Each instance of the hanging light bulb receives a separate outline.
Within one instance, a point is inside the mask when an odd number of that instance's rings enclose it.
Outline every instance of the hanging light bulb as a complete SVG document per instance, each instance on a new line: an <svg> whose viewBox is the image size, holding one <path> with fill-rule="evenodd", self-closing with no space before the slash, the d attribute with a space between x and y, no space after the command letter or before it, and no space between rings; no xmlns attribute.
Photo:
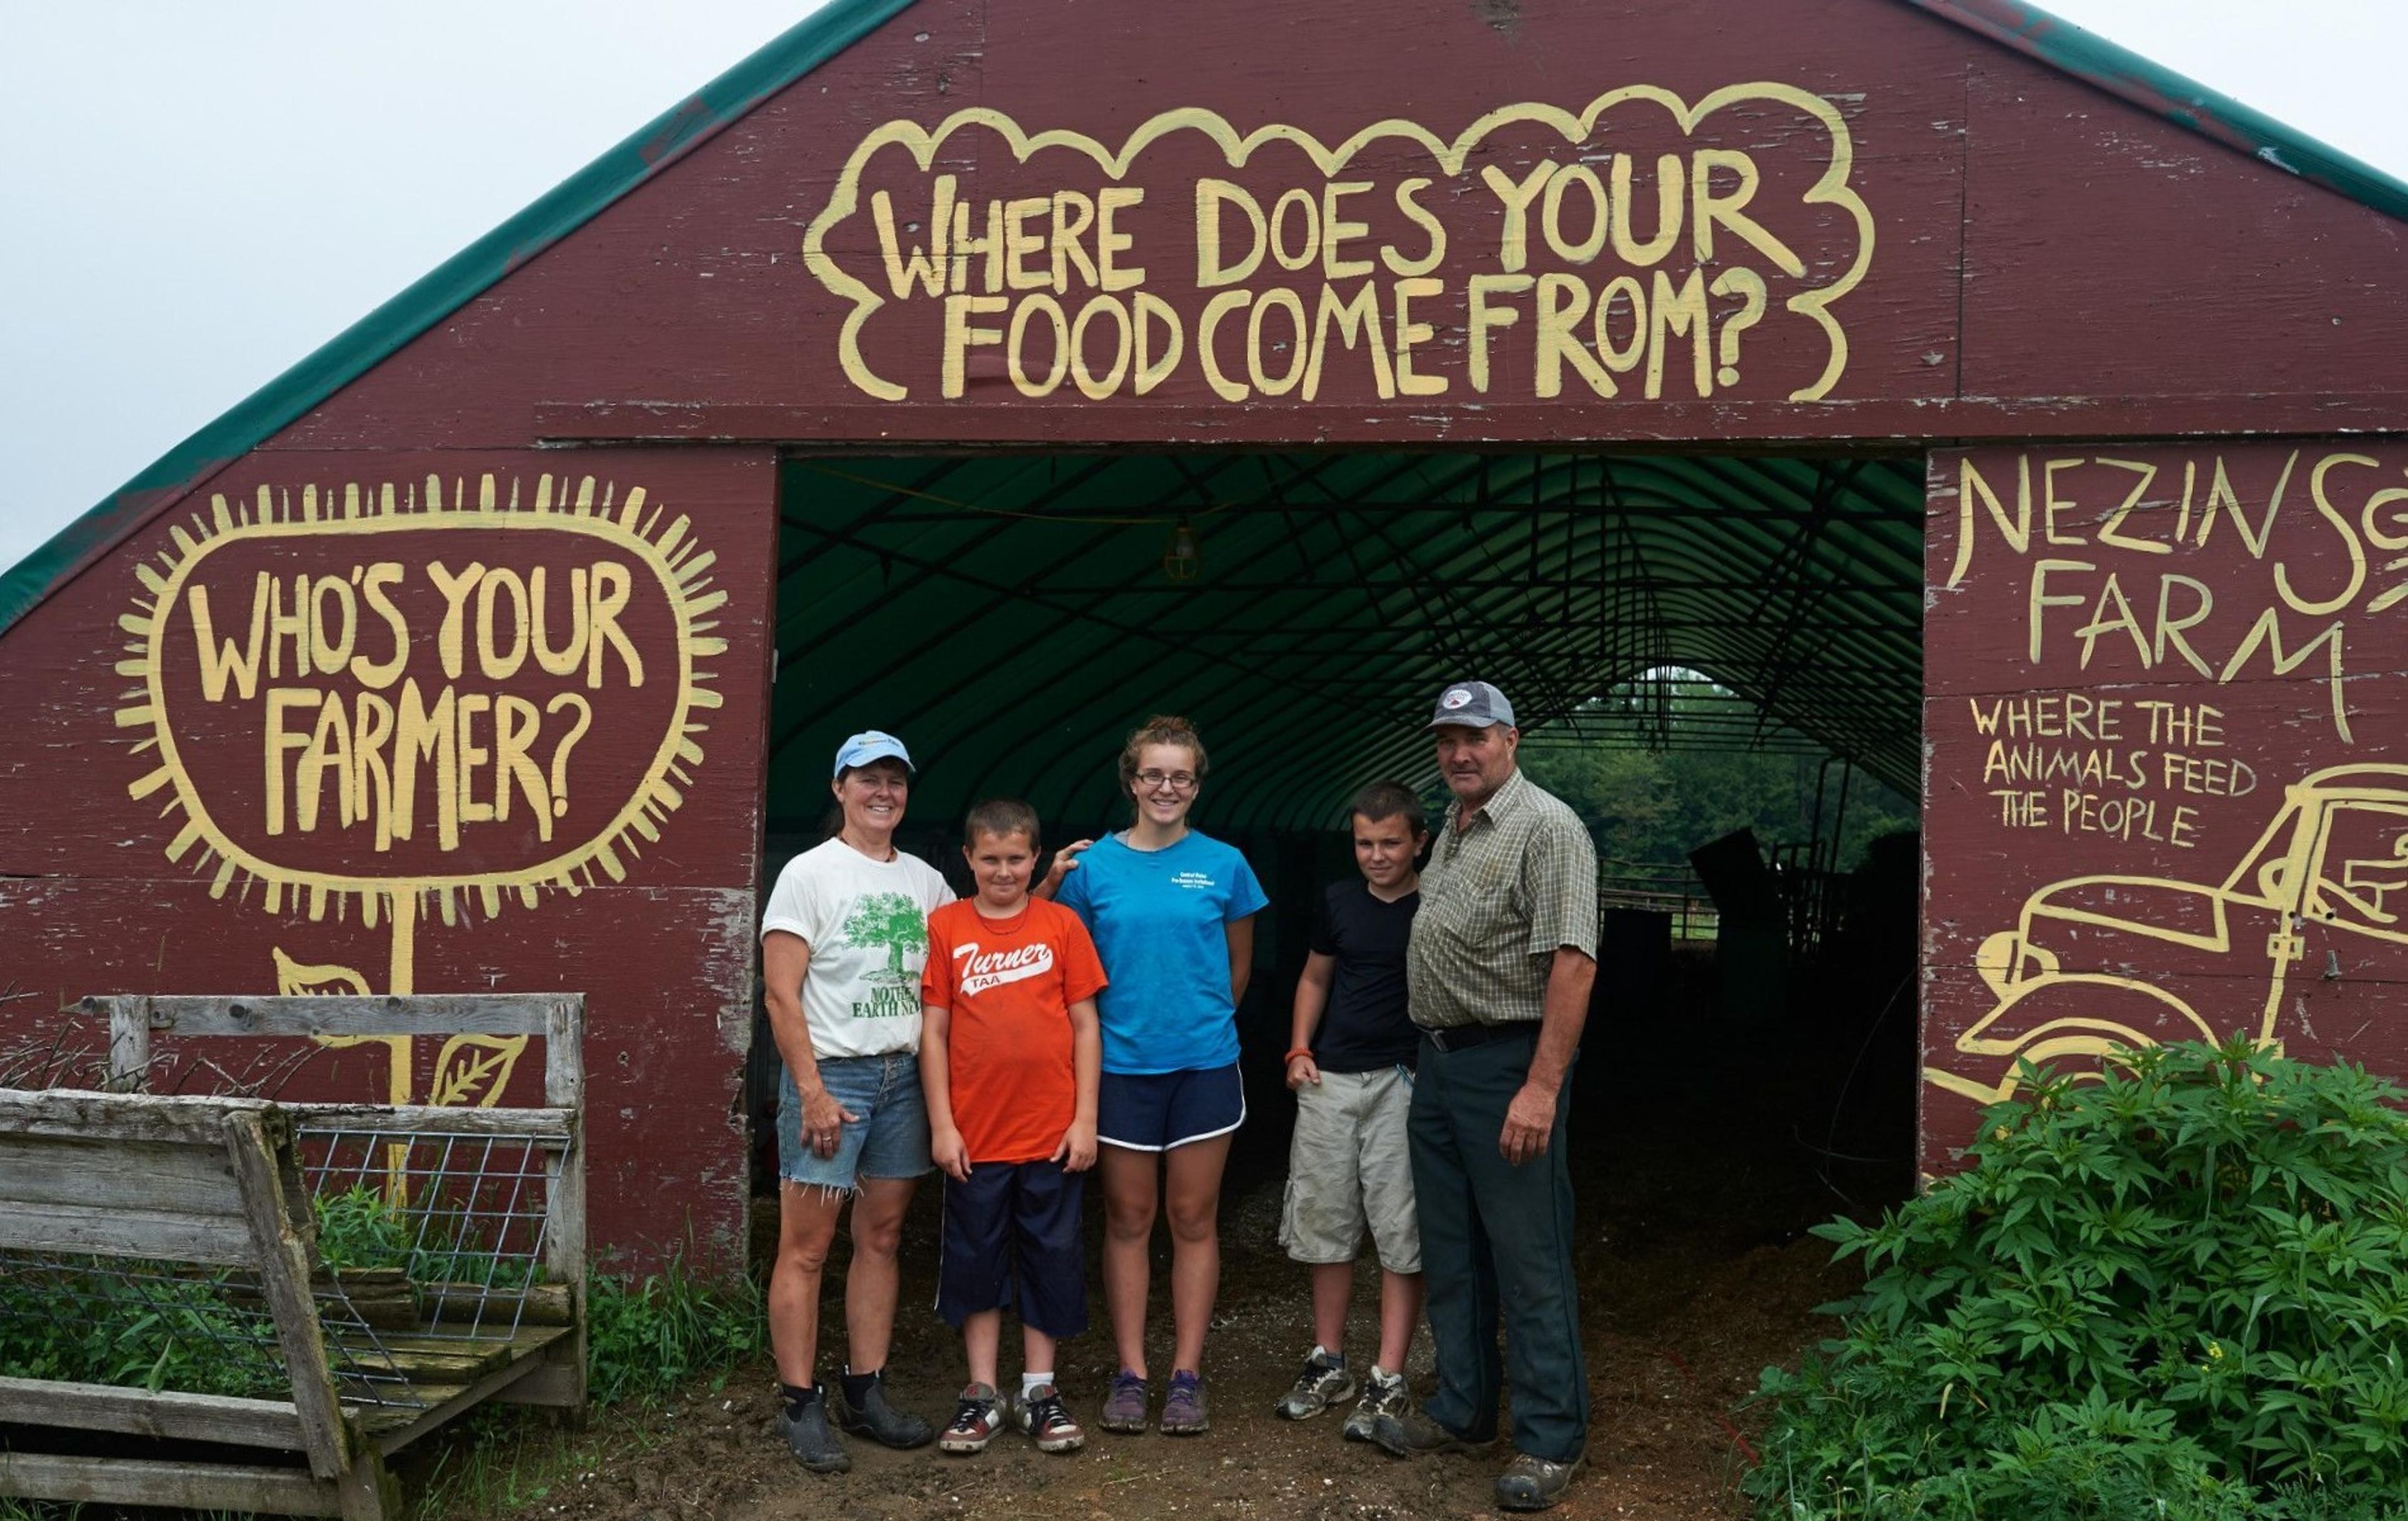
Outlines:
<svg viewBox="0 0 2408 1521"><path fill-rule="evenodd" d="M1200 571L1201 562L1200 544L1188 521L1183 517L1177 521L1161 560L1167 578L1175 582L1183 582L1195 579Z"/></svg>

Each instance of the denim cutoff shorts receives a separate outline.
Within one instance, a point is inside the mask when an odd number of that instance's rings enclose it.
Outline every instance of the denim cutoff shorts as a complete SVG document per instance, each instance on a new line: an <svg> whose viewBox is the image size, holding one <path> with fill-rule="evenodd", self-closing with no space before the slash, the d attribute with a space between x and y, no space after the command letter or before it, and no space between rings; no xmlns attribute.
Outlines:
<svg viewBox="0 0 2408 1521"><path fill-rule="evenodd" d="M820 1058L817 1064L823 1084L840 1107L857 1118L843 1123L836 1153L824 1158L806 1145L801 1133L802 1102L790 1069L781 1069L778 1129L781 1178L786 1182L852 1192L861 1179L913 1179L931 1170L930 1132L916 1056L910 1052L867 1056Z"/></svg>

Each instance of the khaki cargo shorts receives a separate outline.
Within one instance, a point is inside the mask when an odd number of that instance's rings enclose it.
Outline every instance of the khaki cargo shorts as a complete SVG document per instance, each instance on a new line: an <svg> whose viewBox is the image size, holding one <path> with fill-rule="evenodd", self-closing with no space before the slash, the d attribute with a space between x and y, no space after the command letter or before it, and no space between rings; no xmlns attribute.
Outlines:
<svg viewBox="0 0 2408 1521"><path fill-rule="evenodd" d="M1402 1274L1421 1271L1421 1256L1408 1144L1408 1122L1412 1079L1409 1069L1389 1067L1364 1073L1323 1072L1320 1084L1307 1084L1297 1091L1297 1112L1279 1241L1293 1260L1310 1264L1353 1262L1368 1224L1383 1269Z"/></svg>

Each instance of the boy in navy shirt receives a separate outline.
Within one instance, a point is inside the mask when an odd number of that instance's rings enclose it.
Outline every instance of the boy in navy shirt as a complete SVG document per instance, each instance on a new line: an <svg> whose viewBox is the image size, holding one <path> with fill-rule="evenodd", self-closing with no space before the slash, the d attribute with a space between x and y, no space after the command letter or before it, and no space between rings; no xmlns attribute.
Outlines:
<svg viewBox="0 0 2408 1521"><path fill-rule="evenodd" d="M1408 1016L1405 962L1410 927L1419 902L1416 861L1427 839L1424 806L1410 789L1390 781L1364 788L1351 806L1352 833L1360 879L1332 884L1321 902L1311 949L1295 997L1285 1078L1298 1103L1281 1240L1293 1259L1311 1265L1316 1342L1293 1386L1274 1406L1282 1418L1306 1419L1355 1396L1358 1386L1344 1355L1344 1333L1358 1248L1367 1224L1382 1265L1380 1351L1342 1431L1351 1440L1367 1441L1379 1413L1403 1414L1409 1399L1402 1371L1421 1302L1420 1253L1406 1131L1418 1033Z"/></svg>

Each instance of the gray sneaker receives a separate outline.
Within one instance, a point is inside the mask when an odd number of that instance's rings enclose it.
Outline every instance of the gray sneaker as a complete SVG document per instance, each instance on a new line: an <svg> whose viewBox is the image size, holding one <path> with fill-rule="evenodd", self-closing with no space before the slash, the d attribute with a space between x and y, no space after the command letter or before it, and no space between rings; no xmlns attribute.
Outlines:
<svg viewBox="0 0 2408 1521"><path fill-rule="evenodd" d="M1372 1442L1375 1423L1382 1414L1398 1418L1412 1407L1409 1385L1401 1373L1387 1373L1375 1368L1367 1378L1362 1395L1345 1420L1341 1434L1347 1441Z"/></svg>
<svg viewBox="0 0 2408 1521"><path fill-rule="evenodd" d="M1159 1425L1160 1430L1167 1435L1187 1436L1202 1434L1209 1429L1206 1396L1200 1372L1182 1370L1174 1371L1170 1379Z"/></svg>
<svg viewBox="0 0 2408 1521"><path fill-rule="evenodd" d="M1084 1445L1085 1434L1071 1416L1056 1386L1042 1384L1031 1391L1025 1399L1014 1403L1013 1421L1028 1433L1039 1451L1051 1454L1073 1452Z"/></svg>
<svg viewBox="0 0 2408 1521"><path fill-rule="evenodd" d="M851 1466L849 1455L829 1424L826 1393L822 1387L815 1398L796 1414L781 1408L780 1424L796 1459L809 1471L824 1474L847 1472Z"/></svg>
<svg viewBox="0 0 2408 1521"><path fill-rule="evenodd" d="M1114 1377L1098 1417L1098 1424L1107 1431L1128 1434L1141 1433L1146 1429L1150 1394L1148 1380L1124 1368Z"/></svg>
<svg viewBox="0 0 2408 1521"><path fill-rule="evenodd" d="M1293 1385L1275 1404L1275 1414L1286 1420L1303 1420L1318 1415L1330 1407L1355 1397L1357 1386L1342 1357L1316 1347L1307 1359Z"/></svg>
<svg viewBox="0 0 2408 1521"><path fill-rule="evenodd" d="M1494 1484L1495 1501L1501 1510L1516 1512L1542 1511L1553 1507L1564 1498L1572 1480L1584 1462L1584 1452L1562 1462L1545 1459L1519 1451Z"/></svg>

